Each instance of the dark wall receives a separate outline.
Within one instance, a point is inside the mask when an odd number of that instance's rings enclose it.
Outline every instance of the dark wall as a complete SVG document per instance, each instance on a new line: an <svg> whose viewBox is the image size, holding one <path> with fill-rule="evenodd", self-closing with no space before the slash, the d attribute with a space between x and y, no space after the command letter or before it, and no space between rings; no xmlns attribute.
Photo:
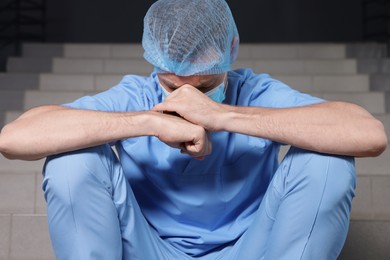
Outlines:
<svg viewBox="0 0 390 260"><path fill-rule="evenodd" d="M357 41L361 40L361 0L241 0L237 1L228 0L237 24L242 42L324 42ZM65 0L49 0L48 5L48 41L53 42L137 42L141 41L143 18L148 8L154 1L150 0L137 1L123 0Z"/></svg>

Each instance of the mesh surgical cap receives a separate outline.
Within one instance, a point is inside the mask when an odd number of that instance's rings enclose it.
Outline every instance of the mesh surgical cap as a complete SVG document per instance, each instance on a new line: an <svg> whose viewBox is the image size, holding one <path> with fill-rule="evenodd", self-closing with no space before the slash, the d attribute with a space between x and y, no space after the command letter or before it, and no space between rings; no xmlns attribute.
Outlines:
<svg viewBox="0 0 390 260"><path fill-rule="evenodd" d="M142 43L144 50L144 58L154 66L156 72L161 73L173 73L180 76L219 74L230 70L230 66L235 60L238 53L239 38L237 29L231 12L225 0L159 0L150 7L144 19L144 29Z"/></svg>

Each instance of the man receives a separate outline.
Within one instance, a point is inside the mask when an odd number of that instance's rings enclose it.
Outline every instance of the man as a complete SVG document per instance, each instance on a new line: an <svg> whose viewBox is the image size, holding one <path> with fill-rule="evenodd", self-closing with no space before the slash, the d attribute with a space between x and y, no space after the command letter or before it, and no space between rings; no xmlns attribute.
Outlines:
<svg viewBox="0 0 390 260"><path fill-rule="evenodd" d="M328 102L293 90L284 84L264 74L258 75L248 69L230 70L238 51L238 33L230 10L224 0L161 0L152 5L145 17L143 43L146 58L156 69L148 78L128 75L115 87L92 97L84 97L72 103L61 106L44 106L31 109L3 129L0 138L0 150L7 158L33 160L48 156L44 171L43 187L48 207L48 219L53 248L58 259L289 259L336 259L343 245L347 233L352 199L354 195L355 177L353 156L377 156L384 151L387 141L382 124L363 109L355 105L341 102ZM279 166L277 157L281 143L293 146ZM108 145L116 145L119 161Z"/></svg>

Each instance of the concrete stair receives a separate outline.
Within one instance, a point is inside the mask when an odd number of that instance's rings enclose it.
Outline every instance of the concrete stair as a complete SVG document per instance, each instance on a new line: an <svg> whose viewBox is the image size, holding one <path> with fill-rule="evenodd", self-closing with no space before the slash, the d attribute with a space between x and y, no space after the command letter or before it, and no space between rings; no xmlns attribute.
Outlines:
<svg viewBox="0 0 390 260"><path fill-rule="evenodd" d="M97 93L117 84L125 74L149 75L153 68L142 59L143 49L139 44L23 44L23 56L9 58L6 73L0 73L0 126L15 119L26 109L45 104L60 104L69 102L81 96ZM341 100L358 104L366 108L384 123L388 136L390 132L390 97L387 92L390 88L390 62L385 58L386 48L379 44L241 44L239 57L233 68L249 67L258 73L267 73L300 91L308 93L330 100ZM10 161L0 157L0 259L54 259L47 230L45 204L41 188L41 172L43 160L32 162ZM356 158L358 182L352 213L351 227L347 242L339 259L390 259L389 237L390 225L390 152L386 151L383 155L377 158ZM289 148L285 147L280 156Z"/></svg>

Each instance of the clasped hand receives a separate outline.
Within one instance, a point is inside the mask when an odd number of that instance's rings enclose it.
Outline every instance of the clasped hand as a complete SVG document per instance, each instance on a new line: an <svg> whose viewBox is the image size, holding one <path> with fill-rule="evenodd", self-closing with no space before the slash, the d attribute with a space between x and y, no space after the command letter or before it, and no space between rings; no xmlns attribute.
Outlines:
<svg viewBox="0 0 390 260"><path fill-rule="evenodd" d="M197 89L189 85L183 85L165 98L164 102L155 106L152 111L160 112L159 117L162 121L158 128L156 136L162 141L172 147L178 148L184 153L198 159L202 159L212 151L212 146L208 132L211 131L216 131L216 119L221 112L220 105L209 98ZM169 114L166 112L176 113L177 116Z"/></svg>

